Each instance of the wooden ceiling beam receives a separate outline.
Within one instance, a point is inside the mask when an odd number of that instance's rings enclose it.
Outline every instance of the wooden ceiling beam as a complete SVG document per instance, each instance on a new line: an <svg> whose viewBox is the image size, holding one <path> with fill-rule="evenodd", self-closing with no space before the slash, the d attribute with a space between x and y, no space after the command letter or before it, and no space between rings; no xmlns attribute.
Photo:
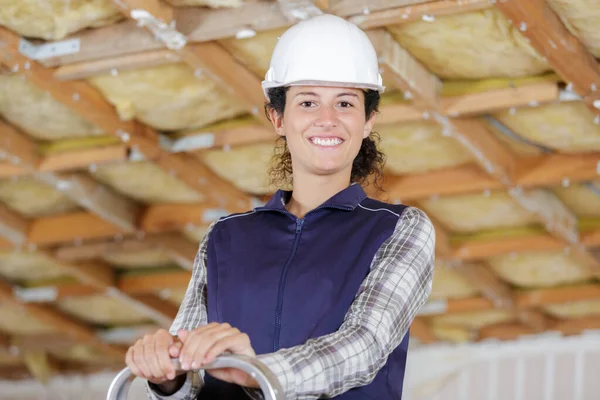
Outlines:
<svg viewBox="0 0 600 400"><path fill-rule="evenodd" d="M144 28L155 34L160 41L191 67L205 75L219 86L246 109L256 120L267 128L271 128L271 123L267 120L262 112L265 100L261 85L261 80L243 65L235 60L221 45L214 41L191 44L187 44L187 38L174 27L169 27L169 22L162 19L167 16L172 18L174 14L173 7L158 0L145 1L133 0L114 0L113 3L129 18L136 21Z"/></svg>
<svg viewBox="0 0 600 400"><path fill-rule="evenodd" d="M565 26L544 0L506 0L496 2L496 6L513 25L519 28L519 32L526 37L541 56L546 58L554 71L566 82L573 87L574 92L580 95L592 111L600 116L600 73L600 65L590 52Z"/></svg>
<svg viewBox="0 0 600 400"><path fill-rule="evenodd" d="M424 112L430 114L433 120L441 125L445 136L451 137L472 154L476 161L488 175L499 181L517 203L537 217L550 234L555 236L573 249L578 258L600 276L600 262L588 254L579 236L576 215L564 205L553 192L543 189L524 189L518 186L515 180L515 173L517 169L517 158L480 120L473 118L449 118L440 114L441 81L422 65L407 51L400 46L388 31L380 29L370 31L369 35L376 49L383 71L391 85L410 95L415 106Z"/></svg>
<svg viewBox="0 0 600 400"><path fill-rule="evenodd" d="M201 191L218 204L228 205L231 212L247 209L251 199L242 191L219 177L197 158L183 154L172 154L160 147L158 134L155 130L136 121L122 121L113 106L102 96L100 92L84 81L74 81L62 82L55 79L52 70L44 67L37 62L29 59L19 52L20 37L6 28L0 27L0 42L4 42L0 49L0 62L23 76L41 89L50 93L55 99L76 112L88 121L102 129L106 134L118 137L125 144L138 151L148 159L153 161L160 167L192 188Z"/></svg>
<svg viewBox="0 0 600 400"><path fill-rule="evenodd" d="M28 314L53 327L57 330L76 341L86 343L94 346L105 353L118 359L124 360L125 350L119 347L104 343L95 333L93 329L86 325L70 318L48 305L44 304L26 303L13 296L13 287L6 282L0 281L0 299L22 309Z"/></svg>
<svg viewBox="0 0 600 400"><path fill-rule="evenodd" d="M10 209L5 205L0 203L0 238L4 239L11 247L20 247L26 245L28 242L28 238L30 223L28 220ZM0 246L1 248L6 246Z"/></svg>

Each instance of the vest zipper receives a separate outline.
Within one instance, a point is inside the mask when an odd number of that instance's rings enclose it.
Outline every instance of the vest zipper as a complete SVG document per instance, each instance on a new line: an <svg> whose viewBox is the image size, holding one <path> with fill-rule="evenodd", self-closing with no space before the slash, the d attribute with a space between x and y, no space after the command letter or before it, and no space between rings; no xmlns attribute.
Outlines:
<svg viewBox="0 0 600 400"><path fill-rule="evenodd" d="M296 252L304 221L304 218L296 218L296 224L295 237L290 255L283 268L280 279L278 295L278 301L276 311L276 322L274 336L273 351L279 350L280 346L280 336L282 319L283 297L287 275L288 268Z"/></svg>

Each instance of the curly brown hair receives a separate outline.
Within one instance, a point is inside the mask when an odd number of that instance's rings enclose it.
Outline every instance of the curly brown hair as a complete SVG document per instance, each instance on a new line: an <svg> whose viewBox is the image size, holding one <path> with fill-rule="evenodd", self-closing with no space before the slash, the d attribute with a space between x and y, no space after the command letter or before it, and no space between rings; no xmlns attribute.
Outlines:
<svg viewBox="0 0 600 400"><path fill-rule="evenodd" d="M372 184L381 192L384 176L384 168L387 156L377 148L380 141L379 133L371 132L367 138L363 139L360 150L353 162L350 180L364 185ZM292 161L285 137L278 137L269 169L270 183L277 187L292 186ZM268 92L270 101L264 104L266 116L270 120L269 112L270 108L283 117L286 101L286 95L289 87L270 88ZM365 95L365 115L367 119L375 112L379 112L380 94L374 90L366 90Z"/></svg>

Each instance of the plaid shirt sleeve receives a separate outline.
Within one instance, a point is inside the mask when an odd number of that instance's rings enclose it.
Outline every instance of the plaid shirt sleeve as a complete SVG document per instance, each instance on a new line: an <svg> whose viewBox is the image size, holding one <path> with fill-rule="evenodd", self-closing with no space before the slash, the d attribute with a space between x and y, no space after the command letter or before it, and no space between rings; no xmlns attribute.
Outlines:
<svg viewBox="0 0 600 400"><path fill-rule="evenodd" d="M392 235L382 245L374 257L370 272L363 282L339 330L328 335L309 340L304 344L257 357L278 377L285 393L285 398L303 400L334 397L354 387L366 385L372 381L380 368L385 364L390 353L400 344L417 312L431 294L434 267L435 247L435 233L432 223L423 211L410 207L402 214ZM262 397L259 391L247 391L253 399L258 399Z"/></svg>
<svg viewBox="0 0 600 400"><path fill-rule="evenodd" d="M286 399L309 400L336 396L352 388L365 385L372 381L381 367L385 364L390 353L400 344L417 312L429 297L432 287L435 251L435 233L432 223L425 213L417 208L408 207L400 217L393 233L381 246L373 259L370 272L363 282L353 303L347 313L343 324L336 332L310 340L301 345L271 353L257 356L277 377L283 388ZM196 272L195 266L192 282L174 325L192 327L196 326L207 316L203 305L197 304L206 299L197 296L204 288L205 271ZM152 397L158 399L188 400L193 398L186 393L198 393L202 383L189 384L190 379L188 374L187 392L168 397ZM260 390L244 388L252 399L263 399ZM201 262L197 264L203 270L206 265ZM191 302L188 296L196 296Z"/></svg>
<svg viewBox="0 0 600 400"><path fill-rule="evenodd" d="M207 245L209 236L216 222L215 220L209 227L200 243L199 248L194 261L192 275L185 294L184 299L172 324L169 331L172 335L176 335L179 329L192 330L207 323L207 315L206 304L207 300L206 281ZM160 394L156 387L148 382L146 387L147 389L148 398L152 400L191 400L195 399L202 388L204 374L202 370L199 374L190 370L187 374L185 383L177 392L171 395L167 396Z"/></svg>

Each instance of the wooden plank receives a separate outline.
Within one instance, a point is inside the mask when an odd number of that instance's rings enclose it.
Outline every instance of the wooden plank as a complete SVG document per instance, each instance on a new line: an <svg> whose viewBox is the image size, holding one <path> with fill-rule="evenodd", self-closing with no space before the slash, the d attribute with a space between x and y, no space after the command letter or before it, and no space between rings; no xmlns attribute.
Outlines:
<svg viewBox="0 0 600 400"><path fill-rule="evenodd" d="M577 155L555 154L524 158L516 165L515 180L519 186L527 187L550 186L561 184L566 180L570 182L581 182L598 178L598 171L600 160L600 153L590 153Z"/></svg>
<svg viewBox="0 0 600 400"><path fill-rule="evenodd" d="M0 179L11 178L27 175L29 172L29 170L20 166L15 165L11 163L5 162L0 162Z"/></svg>
<svg viewBox="0 0 600 400"><path fill-rule="evenodd" d="M96 336L94 330L90 327L74 320L55 310L51 307L45 304L23 303L13 296L13 288L7 283L0 281L0 296L3 300L23 309L27 313L43 322L55 328L62 333L77 341L93 345L104 352L108 355L113 356L119 359L123 359L126 351L122 348L104 343Z"/></svg>
<svg viewBox="0 0 600 400"><path fill-rule="evenodd" d="M7 241L13 246L19 247L25 245L28 239L28 233L30 222L26 219L10 209L4 204L0 203L0 237Z"/></svg>
<svg viewBox="0 0 600 400"><path fill-rule="evenodd" d="M434 196L442 196L472 193L482 193L487 190L502 189L503 185L492 177L488 175L477 166L473 164L468 164L462 166L441 169L429 172L412 174L401 176L391 176L386 178L386 192L391 198L403 201L409 201L427 198Z"/></svg>
<svg viewBox="0 0 600 400"><path fill-rule="evenodd" d="M7 29L0 27L0 41L4 41L4 46L0 47L0 62L20 73L37 86L51 93L54 98L76 112L84 118L101 128L108 134L118 137L125 143L139 151L147 158L153 160L162 168L191 187L203 191L217 202L231 203L238 207L241 202L249 203L249 197L229 183L221 179L196 158L186 158L179 155L171 154L159 147L158 138L156 131L135 121L122 121L114 109L98 91L84 81L75 81L61 82L54 79L52 70L43 67L36 62L28 59L18 51L19 37Z"/></svg>
<svg viewBox="0 0 600 400"><path fill-rule="evenodd" d="M105 58L97 60L87 61L66 65L56 68L54 73L54 77L59 80L74 80L86 78L88 77L122 71L126 71L144 68L156 67L162 65L175 63L181 61L181 57L177 54L167 49L160 49L137 53Z"/></svg>
<svg viewBox="0 0 600 400"><path fill-rule="evenodd" d="M433 343L437 341L437 339L433 333L431 328L426 321L422 318L416 317L413 321L410 327L410 332L411 336L416 337L421 344L426 344Z"/></svg>
<svg viewBox="0 0 600 400"><path fill-rule="evenodd" d="M445 116L457 117L458 116L470 116L499 111L516 107L525 107L534 104L542 104L556 101L559 97L559 89L557 83L547 82L535 83L524 86L502 89L497 89L484 92L453 96L445 96L440 99L441 105L441 114Z"/></svg>
<svg viewBox="0 0 600 400"><path fill-rule="evenodd" d="M79 173L58 173L44 172L35 174L35 178L54 187L77 204L103 219L113 224L118 227L124 232L131 233L136 231L136 223L140 210L135 202L119 194L110 188L102 184L97 182L87 174Z"/></svg>
<svg viewBox="0 0 600 400"><path fill-rule="evenodd" d="M536 333L535 329L520 323L502 323L481 327L477 335L477 341L481 341L491 339L503 340L504 341L515 340L523 336L532 335Z"/></svg>
<svg viewBox="0 0 600 400"><path fill-rule="evenodd" d="M512 308L513 304L513 292L509 285L503 282L489 269L485 266L460 263L453 268L472 286L478 289L487 298L492 301L496 308Z"/></svg>
<svg viewBox="0 0 600 400"><path fill-rule="evenodd" d="M37 149L35 143L22 133L17 130L16 128L1 120L0 121L0 150L8 154L4 155L9 163L24 168L35 168L38 162Z"/></svg>
<svg viewBox="0 0 600 400"><path fill-rule="evenodd" d="M178 272L156 273L146 275L134 276L122 276L118 283L118 287L122 292L133 295L148 293L165 289L180 288L185 288L188 286L191 276L191 271L183 271Z"/></svg>
<svg viewBox="0 0 600 400"><path fill-rule="evenodd" d="M545 233L541 234L485 240L476 240L467 242L460 245L456 246L453 257L466 261L470 261L483 260L490 257L499 255L529 251L553 251L565 249L565 244L559 239Z"/></svg>
<svg viewBox="0 0 600 400"><path fill-rule="evenodd" d="M112 237L116 236L121 237L125 232L116 226L88 212L75 212L56 216L51 216L38 218L32 221L30 226L28 238L30 243L40 246L47 246L70 242L77 242L94 239Z"/></svg>
<svg viewBox="0 0 600 400"><path fill-rule="evenodd" d="M556 323L549 328L553 331L558 331L567 336L572 335L576 335L580 334L585 331L590 330L600 330L600 317L596 316L591 316L587 317L584 317L568 319L564 320L556 321Z"/></svg>
<svg viewBox="0 0 600 400"><path fill-rule="evenodd" d="M133 237L116 240L110 240L96 241L88 243L83 243L75 245L61 245L53 250L53 256L62 261L76 262L101 258L104 254L125 251L130 252L143 251L152 249L156 244L149 240L144 240Z"/></svg>
<svg viewBox="0 0 600 400"><path fill-rule="evenodd" d="M187 224L201 225L210 222L206 220L205 216L212 210L219 211L206 204L157 204L148 207L140 220L140 228L146 232L164 232L177 230L183 227Z"/></svg>
<svg viewBox="0 0 600 400"><path fill-rule="evenodd" d="M517 317L521 323L533 329L537 332L543 332L551 328L555 321L542 312L537 310L517 310Z"/></svg>
<svg viewBox="0 0 600 400"><path fill-rule="evenodd" d="M150 24L154 23L159 24L170 24L174 19L174 10L169 4L165 3L161 0L115 0L114 3L124 15L137 21L141 24ZM148 16L143 12L147 12Z"/></svg>
<svg viewBox="0 0 600 400"><path fill-rule="evenodd" d="M422 19L433 20L437 17L483 10L493 6L490 0L442 0L440 1L433 1L407 6L403 6L395 8L388 8L378 11L363 13L349 17L348 20L356 24L363 29L369 29L386 26L418 21Z"/></svg>
<svg viewBox="0 0 600 400"><path fill-rule="evenodd" d="M529 39L531 44L541 56L545 57L552 68L564 81L572 85L575 92L579 94L594 112L600 115L600 108L594 107L593 102L600 98L600 66L593 55L585 47L565 26L544 0L508 0L500 2L496 2L496 6L515 27L519 27L520 34Z"/></svg>
<svg viewBox="0 0 600 400"><path fill-rule="evenodd" d="M560 304L563 303L600 299L600 284L596 283L573 285L562 287L549 288L530 290L524 290L515 294L515 305L519 308L527 308L538 307L542 305Z"/></svg>
<svg viewBox="0 0 600 400"><path fill-rule="evenodd" d="M192 271L197 252L198 252L198 245L193 243L181 235L174 233L169 234L153 235L148 238L148 241L156 247L163 248L174 262L182 268L189 271Z"/></svg>

